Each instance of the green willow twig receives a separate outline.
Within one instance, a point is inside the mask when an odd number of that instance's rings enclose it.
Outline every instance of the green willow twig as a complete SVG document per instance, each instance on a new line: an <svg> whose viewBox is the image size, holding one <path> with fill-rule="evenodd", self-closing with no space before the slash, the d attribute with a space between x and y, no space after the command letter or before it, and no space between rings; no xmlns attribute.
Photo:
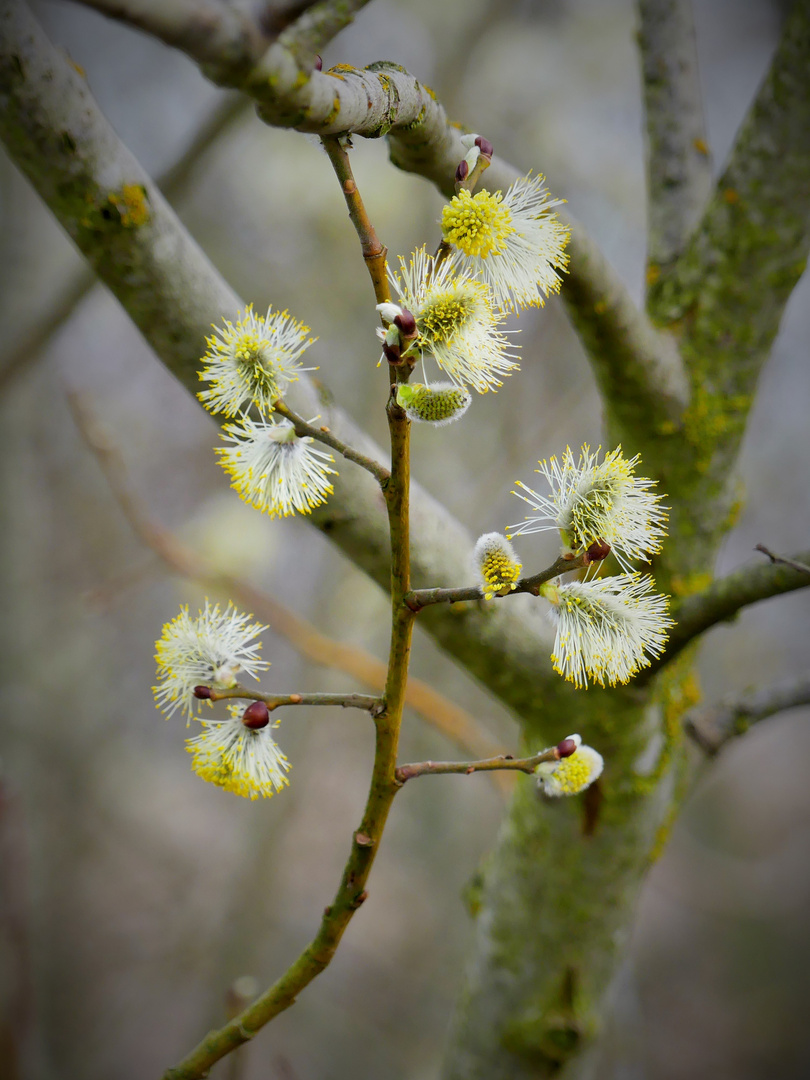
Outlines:
<svg viewBox="0 0 810 1080"><path fill-rule="evenodd" d="M328 446L350 461L358 465L367 471L382 485L386 485L390 477L390 472L382 465L351 447L335 436L327 426L315 426L307 422L286 405L283 401L279 400L274 405L274 411L288 419L293 424L296 434L300 436L308 436Z"/></svg>
<svg viewBox="0 0 810 1080"><path fill-rule="evenodd" d="M382 699L373 695L326 693L318 692L312 693L269 694L237 684L237 686L227 689L210 689L207 700L216 701L234 699L244 699L264 702L270 711L282 706L336 706L344 708L354 708L373 713L382 708Z"/></svg>
<svg viewBox="0 0 810 1080"><path fill-rule="evenodd" d="M431 588L410 591L404 598L405 605L416 614L425 607L435 604L482 600L482 591L479 585L454 588ZM530 593L537 596L541 585L557 576L586 566L589 562L586 553L578 556L561 555L550 567L534 575L520 579L512 590L501 597L496 593L495 598L503 598L519 593Z"/></svg>
<svg viewBox="0 0 810 1080"><path fill-rule="evenodd" d="M340 137L324 136L321 141L340 183L351 221L359 237L363 256L373 284L377 304L389 302L390 292L387 274L387 250L380 241L366 211L352 171L348 153L343 141Z"/></svg>
<svg viewBox="0 0 810 1080"><path fill-rule="evenodd" d="M360 826L354 834L350 851L334 901L325 909L317 935L285 973L249 1007L219 1030L210 1032L190 1054L165 1074L164 1080L196 1080L205 1075L213 1064L249 1040L273 1018L292 1005L301 991L328 966L352 917L368 896L365 889L393 799L401 785L396 776L396 761L408 673L414 614L402 601L410 589L410 539L409 516L410 471L410 423L392 391L386 407L391 443L391 474L382 484L388 516L391 557L392 627L384 699L371 710L375 725L375 750L369 794ZM367 261L377 295L377 285L372 268Z"/></svg>

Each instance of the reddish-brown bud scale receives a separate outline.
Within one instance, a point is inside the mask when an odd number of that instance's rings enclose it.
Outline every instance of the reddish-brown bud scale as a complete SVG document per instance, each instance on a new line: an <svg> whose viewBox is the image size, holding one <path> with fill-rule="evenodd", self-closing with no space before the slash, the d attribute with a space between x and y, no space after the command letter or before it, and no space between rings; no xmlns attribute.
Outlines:
<svg viewBox="0 0 810 1080"><path fill-rule="evenodd" d="M384 342L382 346L382 350L385 357L389 364L401 364L401 351L398 345L389 345L388 343Z"/></svg>
<svg viewBox="0 0 810 1080"><path fill-rule="evenodd" d="M314 70L321 71L323 67L323 63L322 59L320 55L316 55L314 59Z"/></svg>
<svg viewBox="0 0 810 1080"><path fill-rule="evenodd" d="M251 730L259 730L267 726L269 722L269 711L267 705L261 701L255 701L245 709L242 718L242 724Z"/></svg>
<svg viewBox="0 0 810 1080"><path fill-rule="evenodd" d="M469 171L469 167L466 160L462 160L457 166L455 174L455 182L460 183L464 181L468 175Z"/></svg>
<svg viewBox="0 0 810 1080"><path fill-rule="evenodd" d="M603 561L611 552L611 547L605 540L599 539L591 544L587 550L588 562Z"/></svg>
<svg viewBox="0 0 810 1080"><path fill-rule="evenodd" d="M407 308L402 308L401 313L394 318L394 324L405 337L413 337L417 331L415 316Z"/></svg>
<svg viewBox="0 0 810 1080"><path fill-rule="evenodd" d="M199 685L194 687L193 692L194 697L201 700L211 700L212 692L211 688L205 685Z"/></svg>
<svg viewBox="0 0 810 1080"><path fill-rule="evenodd" d="M566 758L574 754L578 747L577 743L574 739L566 738L559 743L556 748L560 758Z"/></svg>
<svg viewBox="0 0 810 1080"><path fill-rule="evenodd" d="M486 157L491 158L494 152L494 148L490 141L479 135L475 140L475 144L479 149L482 155Z"/></svg>

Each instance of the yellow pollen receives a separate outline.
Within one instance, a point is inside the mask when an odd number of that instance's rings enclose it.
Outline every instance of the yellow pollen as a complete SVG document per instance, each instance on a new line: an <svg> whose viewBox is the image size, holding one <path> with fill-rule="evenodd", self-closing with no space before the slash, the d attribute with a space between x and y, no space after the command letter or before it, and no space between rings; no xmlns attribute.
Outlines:
<svg viewBox="0 0 810 1080"><path fill-rule="evenodd" d="M481 573L486 585L484 592L485 599L489 600L502 590L510 591L515 589L522 570L522 564L513 562L504 554L497 551L488 552L481 566Z"/></svg>
<svg viewBox="0 0 810 1080"><path fill-rule="evenodd" d="M554 773L554 779L565 794L576 794L586 786L590 778L590 767L586 759L582 755L575 753L569 757L562 760Z"/></svg>
<svg viewBox="0 0 810 1080"><path fill-rule="evenodd" d="M440 344L450 341L470 316L470 308L465 299L451 296L446 296L438 299L427 306L421 314L418 321L420 332L434 343Z"/></svg>
<svg viewBox="0 0 810 1080"><path fill-rule="evenodd" d="M510 209L504 205L501 193L492 194L484 190L473 196L467 190L462 190L443 209L441 222L444 239L455 246L466 255L483 258L500 253L507 237L515 231Z"/></svg>

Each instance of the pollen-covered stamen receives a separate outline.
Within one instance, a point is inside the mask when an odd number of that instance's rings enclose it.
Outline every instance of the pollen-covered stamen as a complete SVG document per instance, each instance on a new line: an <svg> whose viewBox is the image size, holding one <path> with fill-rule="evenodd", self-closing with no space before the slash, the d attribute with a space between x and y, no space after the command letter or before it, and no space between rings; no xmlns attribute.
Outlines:
<svg viewBox="0 0 810 1080"><path fill-rule="evenodd" d="M400 258L400 272L390 274L392 286L415 319L418 335L404 353L407 357L421 355L423 360L432 356L453 382L459 385L470 385L482 394L501 385L499 375L510 373L517 368L507 334L499 328L505 315L494 311L488 289L468 274L452 268L449 261L438 262L422 248L415 252L408 264Z"/></svg>
<svg viewBox="0 0 810 1080"><path fill-rule="evenodd" d="M462 293L449 293L437 297L426 304L420 313L419 324L420 332L438 346L449 343L462 330L470 318L474 315L475 299Z"/></svg>
<svg viewBox="0 0 810 1080"><path fill-rule="evenodd" d="M485 599L490 601L495 595L503 596L515 589L521 576L522 566L508 540L501 534L493 532L481 536L476 543L473 556L482 580L481 588Z"/></svg>
<svg viewBox="0 0 810 1080"><path fill-rule="evenodd" d="M443 209L441 222L443 237L465 255L485 259L493 253L498 254L504 247L507 239L514 230L511 211L503 202L503 195L482 190L473 196L463 188Z"/></svg>
<svg viewBox="0 0 810 1080"><path fill-rule="evenodd" d="M334 490L328 476L337 475L331 464L335 462L333 456L318 448L310 437L297 437L293 423L285 419L278 422L256 422L244 415L239 424L224 424L223 440L229 445L217 449L221 464L231 477L233 487L246 502L272 516L287 516L297 513L308 514L316 507L322 504Z"/></svg>
<svg viewBox="0 0 810 1080"><path fill-rule="evenodd" d="M270 410L289 383L297 380L301 368L300 357L314 339L307 338L308 328L299 323L286 312L269 312L264 316L257 316L250 305L235 324L226 320L222 327L215 327L215 335L205 339L208 347L203 360L205 365L200 372L199 379L211 385L197 396L210 412L234 416L248 401L262 410Z"/></svg>
<svg viewBox="0 0 810 1080"><path fill-rule="evenodd" d="M411 421L429 423L435 426L442 426L461 418L471 404L471 394L464 388L451 383L443 382L429 387L420 383L399 384L397 391L397 401L404 410Z"/></svg>
<svg viewBox="0 0 810 1080"><path fill-rule="evenodd" d="M254 728L244 723L242 705L229 705L230 719L219 721L202 721L203 734L187 741L187 751L193 755L192 768L201 778L235 794L252 799L271 796L290 783L285 774L290 768L289 763L274 740L269 723Z"/></svg>
<svg viewBox="0 0 810 1080"><path fill-rule="evenodd" d="M602 773L604 764L602 756L591 747L583 744L578 734L573 734L561 742L556 749L560 754L560 761L541 762L535 770L538 785L545 795L553 797L578 795L594 782ZM560 752L564 746L565 753Z"/></svg>
<svg viewBox="0 0 810 1080"><path fill-rule="evenodd" d="M655 593L653 579L636 574L622 574L588 581L548 582L540 586L540 592L552 605L551 612L557 631L551 658L555 671L577 686L586 687L590 678L602 686L627 683L640 669L649 665L651 657L659 656L663 650L672 622L668 615L669 597Z"/></svg>

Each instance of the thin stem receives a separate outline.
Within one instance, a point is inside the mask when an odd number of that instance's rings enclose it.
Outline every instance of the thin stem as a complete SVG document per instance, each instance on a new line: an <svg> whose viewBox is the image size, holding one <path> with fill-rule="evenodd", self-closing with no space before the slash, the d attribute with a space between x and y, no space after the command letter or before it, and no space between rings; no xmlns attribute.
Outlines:
<svg viewBox="0 0 810 1080"><path fill-rule="evenodd" d="M438 762L428 761L400 766L396 770L396 779L401 785L409 780L422 775L461 774L469 775L478 772L500 770L521 771L528 774L533 773L538 764L560 760L559 750L555 747L541 752L528 758L516 759L508 755L500 755L492 758L467 762Z"/></svg>
<svg viewBox="0 0 810 1080"><path fill-rule="evenodd" d="M409 445L410 423L392 395L386 407L391 441L391 475L382 486L388 512L391 560L392 629L383 707L374 714L376 738L370 789L361 824L353 836L352 846L335 898L324 914L316 937L278 981L230 1023L208 1035L180 1064L166 1073L163 1080L196 1080L209 1071L211 1065L254 1036L261 1027L294 1003L299 993L330 964L350 919L367 897L365 888L393 799L400 786L395 774L398 743L405 698L414 615L402 602L410 587L410 556L409 511L410 473Z"/></svg>
<svg viewBox="0 0 810 1080"><path fill-rule="evenodd" d="M275 411L293 423L296 433L300 436L308 436L328 446L350 461L365 469L382 485L388 482L390 475L389 471L379 463L355 450L336 437L328 427L322 426L317 427L308 423L289 408L283 401L279 400L274 405Z"/></svg>
<svg viewBox="0 0 810 1080"><path fill-rule="evenodd" d="M321 141L337 176L349 211L349 216L360 240L362 252L373 286L377 304L390 302L390 289L387 274L387 250L378 238L366 211L352 171L348 153L340 137L330 136L323 136Z"/></svg>
<svg viewBox="0 0 810 1080"><path fill-rule="evenodd" d="M800 561L775 554L762 544L757 544L754 549L764 554L770 559L771 563L787 566L800 572L810 574L810 565Z"/></svg>
<svg viewBox="0 0 810 1080"><path fill-rule="evenodd" d="M371 654L355 646L329 638L300 616L245 580L215 567L151 517L132 489L122 454L92 412L85 398L76 393L68 393L68 402L80 433L102 469L114 497L137 537L172 571L196 581L210 590L235 599L290 642L298 652L320 666L340 671L373 690L381 690L386 680L387 666ZM501 748L485 728L463 709L421 680L411 677L406 686L405 703L425 722L443 734L469 756L490 757L498 754ZM493 773L491 780L506 795L511 789L511 777ZM111 591L107 587L94 593L99 601Z"/></svg>
<svg viewBox="0 0 810 1080"><path fill-rule="evenodd" d="M453 588L440 588L413 590L404 597L404 604L416 614L425 607L435 604L474 601L483 599L481 585ZM534 575L520 579L513 590L500 597L497 593L495 598L503 598L520 593L529 593L535 596L539 595L540 586L553 578L565 573L582 568L587 565L589 561L586 553L578 556L562 555L548 568Z"/></svg>
<svg viewBox="0 0 810 1080"><path fill-rule="evenodd" d="M354 708L374 713L382 709L382 699L376 696L357 694L312 693L272 694L266 693L243 686L238 685L228 689L210 689L209 700L214 701L233 699L245 699L264 702L270 711L282 706L339 706L343 708Z"/></svg>

